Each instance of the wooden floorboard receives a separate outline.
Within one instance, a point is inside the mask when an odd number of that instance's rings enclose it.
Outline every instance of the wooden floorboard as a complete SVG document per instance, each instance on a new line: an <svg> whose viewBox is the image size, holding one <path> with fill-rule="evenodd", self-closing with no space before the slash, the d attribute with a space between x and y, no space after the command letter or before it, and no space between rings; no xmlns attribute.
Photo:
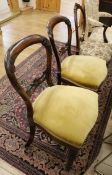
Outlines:
<svg viewBox="0 0 112 175"><path fill-rule="evenodd" d="M32 11L25 12L19 16L6 23L2 24L1 28L2 30L2 34L0 34L0 77L1 77L5 74L4 63L4 57L7 50L11 45L12 44L18 40L28 35L34 34L38 34L37 33L42 35L47 36L46 26L48 21L51 17L55 15L59 15L59 14L51 12L38 11L34 11L30 10ZM75 1L76 0L69 0L71 1L65 0L61 0L62 2L60 14L67 16L68 16L72 23L72 27L74 27L73 20L73 8ZM0 175L25 175L22 172L10 165L1 159L0 160ZM109 153L112 149L112 147L110 147L106 144L104 144L99 155L97 159L85 175L95 175L94 171L93 170L96 163L96 162L100 160ZM56 38L57 40L66 41L65 29L63 25L58 26L55 31ZM18 59L17 64L24 60L30 54L35 51L38 47L36 46L32 47L29 47L31 48L25 50L22 55L20 55ZM108 125L107 132L107 134L111 132L112 125L112 121L110 121ZM75 39L73 35L73 44L75 43Z"/></svg>

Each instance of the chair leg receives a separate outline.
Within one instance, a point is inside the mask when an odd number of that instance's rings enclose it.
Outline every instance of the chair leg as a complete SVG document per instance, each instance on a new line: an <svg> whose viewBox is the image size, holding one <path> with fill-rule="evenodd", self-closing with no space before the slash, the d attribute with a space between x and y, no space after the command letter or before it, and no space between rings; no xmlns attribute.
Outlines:
<svg viewBox="0 0 112 175"><path fill-rule="evenodd" d="M72 166L73 162L78 151L77 149L73 149L73 147L71 150L71 147L68 154L68 158L67 163L65 168L67 172L68 171L69 171Z"/></svg>
<svg viewBox="0 0 112 175"><path fill-rule="evenodd" d="M25 146L25 147L29 147L31 143L32 143L34 139L35 131L36 126L34 124L31 128L30 126L30 135L28 140Z"/></svg>

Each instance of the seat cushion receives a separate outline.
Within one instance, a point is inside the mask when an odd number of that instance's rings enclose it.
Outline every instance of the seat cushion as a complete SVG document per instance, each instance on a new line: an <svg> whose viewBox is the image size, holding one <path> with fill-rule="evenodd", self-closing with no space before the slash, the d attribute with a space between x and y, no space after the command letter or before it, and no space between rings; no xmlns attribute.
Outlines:
<svg viewBox="0 0 112 175"><path fill-rule="evenodd" d="M85 89L72 86L57 85L57 86L50 87L43 91L35 101L33 105L34 113L34 119L35 123L37 123L41 126L51 134L57 138L65 142L78 148L82 145L88 134L94 125L98 115L98 96L95 92Z"/></svg>
<svg viewBox="0 0 112 175"><path fill-rule="evenodd" d="M103 60L98 58L98 57L91 56L73 55L72 55L63 60L62 64L61 65L61 74L64 79L70 80L77 83L91 87L98 88L98 87L103 81L106 77L107 76L107 72L106 61Z"/></svg>
<svg viewBox="0 0 112 175"><path fill-rule="evenodd" d="M85 55L96 56L107 61L108 62L112 57L112 49L109 44L101 42L94 41L88 40L90 41L85 41L81 43L80 48L80 53L81 55Z"/></svg>

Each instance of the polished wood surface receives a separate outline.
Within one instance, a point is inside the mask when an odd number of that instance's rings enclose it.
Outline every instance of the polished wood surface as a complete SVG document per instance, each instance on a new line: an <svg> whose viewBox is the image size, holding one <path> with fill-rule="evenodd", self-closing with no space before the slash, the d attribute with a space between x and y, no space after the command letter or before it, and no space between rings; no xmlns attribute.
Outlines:
<svg viewBox="0 0 112 175"><path fill-rule="evenodd" d="M58 74L57 72L58 82L58 84L61 84L62 79L61 74L61 63L60 54L63 54L61 53L59 54L57 47L55 43L54 28L58 25L56 24L63 23L64 23L67 28L67 41L66 41L64 50L67 50L68 56L72 55L71 54L71 46L72 34L71 23L69 19L67 17L63 16L54 16L56 17L52 17L49 21L47 26L49 39L51 43L53 49L57 64L58 72L57 70Z"/></svg>
<svg viewBox="0 0 112 175"><path fill-rule="evenodd" d="M19 4L18 0L7 0L9 7L12 12L16 12L21 10L19 8Z"/></svg>
<svg viewBox="0 0 112 175"><path fill-rule="evenodd" d="M37 9L41 10L45 10L55 12L59 12L60 10L60 8L61 0L38 0L37 3Z"/></svg>

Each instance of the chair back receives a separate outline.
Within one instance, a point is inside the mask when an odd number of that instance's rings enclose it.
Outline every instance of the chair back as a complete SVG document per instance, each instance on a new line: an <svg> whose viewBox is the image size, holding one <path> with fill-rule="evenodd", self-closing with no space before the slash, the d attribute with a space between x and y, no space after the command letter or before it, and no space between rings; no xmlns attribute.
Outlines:
<svg viewBox="0 0 112 175"><path fill-rule="evenodd" d="M20 40L14 44L8 49L5 59L5 65L6 73L10 81L10 82L19 95L21 96L24 101L26 105L27 111L27 115L30 125L34 125L33 118L33 111L32 104L30 100L29 89L28 91L23 88L18 81L15 72L15 66L14 64L17 57L23 50L30 46L34 44L40 43L45 47L46 51L47 66L45 72L44 71L45 77L49 86L53 85L52 84L51 77L51 68L52 52L49 40L43 36L42 36L35 34L36 35L31 35L24 38Z"/></svg>
<svg viewBox="0 0 112 175"><path fill-rule="evenodd" d="M52 17L49 21L47 26L48 32L48 36L52 46L53 52L54 50L54 54L56 58L57 65L58 71L58 84L60 84L59 81L60 83L61 73L61 69L60 56L55 43L53 31L54 27L61 22L64 22L66 24L68 32L68 36L67 43L65 45L65 50L63 51L66 51L67 49L68 55L71 55L71 46L72 34L71 23L69 19L63 16L54 16L56 17Z"/></svg>
<svg viewBox="0 0 112 175"><path fill-rule="evenodd" d="M78 52L77 53L80 51L80 41L84 41L86 32L86 19L85 10L84 6L79 5L81 4L75 3L74 8L74 18L75 28L76 42L76 47ZM80 18L79 16L80 13ZM80 33L78 32L81 31Z"/></svg>
<svg viewBox="0 0 112 175"><path fill-rule="evenodd" d="M99 21L99 0L83 0L84 2L86 13L87 17L88 19L88 17Z"/></svg>

